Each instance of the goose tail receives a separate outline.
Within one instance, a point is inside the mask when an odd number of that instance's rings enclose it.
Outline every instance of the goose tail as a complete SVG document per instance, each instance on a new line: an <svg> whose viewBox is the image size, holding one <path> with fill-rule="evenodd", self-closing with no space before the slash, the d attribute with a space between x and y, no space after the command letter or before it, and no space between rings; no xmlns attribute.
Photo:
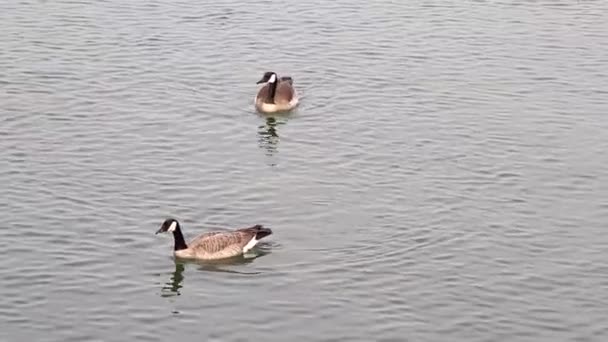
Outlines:
<svg viewBox="0 0 608 342"><path fill-rule="evenodd" d="M286 82L287 82L291 85L293 85L293 78L289 76L284 76L279 80Z"/></svg>

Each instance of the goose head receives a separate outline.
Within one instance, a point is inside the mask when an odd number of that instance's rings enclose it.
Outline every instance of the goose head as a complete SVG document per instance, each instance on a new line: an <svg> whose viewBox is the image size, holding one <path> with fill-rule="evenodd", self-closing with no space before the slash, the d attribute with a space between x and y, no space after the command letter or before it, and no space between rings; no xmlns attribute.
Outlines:
<svg viewBox="0 0 608 342"><path fill-rule="evenodd" d="M256 84L265 83L273 83L277 82L278 78L276 73L271 71L267 71L269 72L265 72L263 76L260 80L256 82Z"/></svg>
<svg viewBox="0 0 608 342"><path fill-rule="evenodd" d="M171 218L167 218L163 223L160 228L156 233L157 234L167 232L173 232L176 230L180 230L180 226L178 221L175 219Z"/></svg>

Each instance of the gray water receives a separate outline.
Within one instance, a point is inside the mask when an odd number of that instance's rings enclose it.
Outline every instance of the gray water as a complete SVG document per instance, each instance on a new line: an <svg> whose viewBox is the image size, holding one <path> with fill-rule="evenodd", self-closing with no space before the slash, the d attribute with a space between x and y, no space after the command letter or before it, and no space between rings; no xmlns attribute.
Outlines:
<svg viewBox="0 0 608 342"><path fill-rule="evenodd" d="M281 1L66 1L4 1L0 2L0 299L0 341L606 341L608 334L608 3L603 1ZM188 238L209 230L264 224L275 232L257 248L258 257L213 264L175 262L170 235L153 235L167 215L178 218ZM261 116L253 109L256 82L267 69L292 76L302 97L300 107L288 115Z"/></svg>

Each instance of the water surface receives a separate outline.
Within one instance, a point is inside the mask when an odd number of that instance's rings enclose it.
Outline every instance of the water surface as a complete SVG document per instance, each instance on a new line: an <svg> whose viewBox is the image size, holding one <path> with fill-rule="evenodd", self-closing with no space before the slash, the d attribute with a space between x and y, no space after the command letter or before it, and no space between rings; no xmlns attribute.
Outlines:
<svg viewBox="0 0 608 342"><path fill-rule="evenodd" d="M6 1L0 4L0 202L2 237L0 241L0 341L287 341L604 341L608 336L608 135L608 6L603 1L282 1L75 1ZM171 258L171 237L154 235L165 216L177 216L188 238L211 229L242 227L260 223L274 229L256 258L217 264L177 263ZM299 109L288 115L268 117L254 113L255 83L267 69L292 76L303 97Z"/></svg>

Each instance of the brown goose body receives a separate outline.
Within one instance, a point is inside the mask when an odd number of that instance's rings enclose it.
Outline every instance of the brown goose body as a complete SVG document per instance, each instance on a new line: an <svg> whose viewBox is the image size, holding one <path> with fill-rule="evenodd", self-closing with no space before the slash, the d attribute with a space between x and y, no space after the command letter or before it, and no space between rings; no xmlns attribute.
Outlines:
<svg viewBox="0 0 608 342"><path fill-rule="evenodd" d="M284 111L288 111L296 107L299 101L298 95L293 85L293 78L286 76L279 78L277 74L273 72L266 72L258 83L264 83L264 85L259 89L255 99L255 108L262 112L269 113Z"/></svg>
<svg viewBox="0 0 608 342"><path fill-rule="evenodd" d="M174 249L174 255L179 258L209 260L215 260L233 257L244 254L256 245L258 241L267 236L272 234L271 229L258 225L247 228L243 228L230 231L221 231L204 233L196 237L186 244L179 223L174 219L169 218L165 221L157 233L168 232L172 232L174 237L175 244Z"/></svg>

